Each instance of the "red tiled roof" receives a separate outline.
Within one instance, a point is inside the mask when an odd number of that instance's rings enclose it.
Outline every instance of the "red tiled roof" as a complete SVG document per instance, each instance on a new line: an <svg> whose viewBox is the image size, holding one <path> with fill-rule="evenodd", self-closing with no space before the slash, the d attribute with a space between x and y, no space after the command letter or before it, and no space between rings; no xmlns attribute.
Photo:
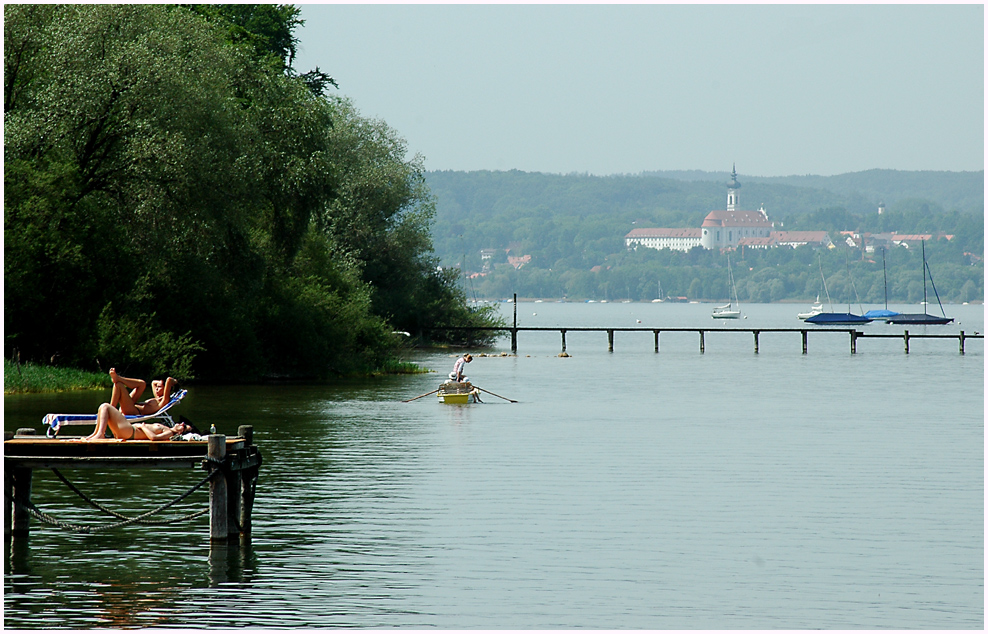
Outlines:
<svg viewBox="0 0 988 634"><path fill-rule="evenodd" d="M703 227L773 227L772 223L768 220L764 214L758 211L735 211L719 210L717 211L712 211L707 215L702 224Z"/></svg>

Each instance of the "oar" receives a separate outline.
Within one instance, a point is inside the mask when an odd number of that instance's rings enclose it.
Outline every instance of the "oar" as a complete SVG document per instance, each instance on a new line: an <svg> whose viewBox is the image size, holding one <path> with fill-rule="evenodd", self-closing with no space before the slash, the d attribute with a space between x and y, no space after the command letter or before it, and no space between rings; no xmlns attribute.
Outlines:
<svg viewBox="0 0 988 634"><path fill-rule="evenodd" d="M439 391L439 387L437 389L425 394L413 398L411 399L401 401L406 403L413 401L435 393Z"/></svg>
<svg viewBox="0 0 988 634"><path fill-rule="evenodd" d="M474 386L475 388L484 392L495 396L502 399L507 400L512 403L517 403L518 401L507 398L494 393L487 390L478 386Z"/></svg>

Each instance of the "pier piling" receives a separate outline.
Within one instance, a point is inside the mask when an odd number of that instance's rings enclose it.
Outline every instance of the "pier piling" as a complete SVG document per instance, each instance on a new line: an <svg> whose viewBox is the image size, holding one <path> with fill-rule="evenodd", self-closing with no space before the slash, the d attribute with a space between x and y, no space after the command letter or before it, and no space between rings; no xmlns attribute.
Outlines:
<svg viewBox="0 0 988 634"><path fill-rule="evenodd" d="M229 533L228 483L226 477L214 477L210 482L209 496L210 500L210 540L227 540ZM221 434L210 434L208 438L208 459L210 463L210 470L213 471L220 468L217 463L222 463L226 456L226 436Z"/></svg>
<svg viewBox="0 0 988 634"><path fill-rule="evenodd" d="M607 329L608 341L608 352L613 352L614 350L613 342L614 342L614 329Z"/></svg>

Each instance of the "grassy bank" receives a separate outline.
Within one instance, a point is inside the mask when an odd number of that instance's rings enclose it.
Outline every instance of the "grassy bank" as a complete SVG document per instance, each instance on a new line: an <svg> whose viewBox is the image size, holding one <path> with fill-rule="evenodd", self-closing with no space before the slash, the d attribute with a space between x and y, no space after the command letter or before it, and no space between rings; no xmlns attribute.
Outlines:
<svg viewBox="0 0 988 634"><path fill-rule="evenodd" d="M104 389L112 387L108 375L104 373L95 373L69 368L62 368L26 363L19 364L5 358L4 363L4 394L39 392L53 392L84 389ZM414 363L393 360L387 362L378 371L370 373L371 375L428 373L429 370Z"/></svg>
<svg viewBox="0 0 988 634"><path fill-rule="evenodd" d="M111 387L109 376L105 373L95 373L69 368L63 368L26 363L19 364L4 358L4 393L51 392L84 389L103 389Z"/></svg>

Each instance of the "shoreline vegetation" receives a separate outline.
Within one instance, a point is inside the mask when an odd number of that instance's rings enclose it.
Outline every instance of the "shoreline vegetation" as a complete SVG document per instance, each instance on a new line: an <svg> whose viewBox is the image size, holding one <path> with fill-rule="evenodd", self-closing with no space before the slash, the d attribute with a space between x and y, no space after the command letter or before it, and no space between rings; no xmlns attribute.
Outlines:
<svg viewBox="0 0 988 634"><path fill-rule="evenodd" d="M456 272L439 267L432 239L436 200L425 182L423 157L411 153L405 140L384 121L365 117L351 100L336 93L337 81L318 68L301 72L294 67L301 10L293 5L50 5L4 5L5 116L4 210L5 358L96 371L110 364L136 377L172 376L181 381L254 383L266 380L322 380L405 370L397 361L409 343L482 345L492 340L483 330L460 339L429 327L500 326L495 310L468 306ZM64 379L65 372L39 373L39 386L92 385L91 379Z"/></svg>
<svg viewBox="0 0 988 634"><path fill-rule="evenodd" d="M86 390L110 389L112 385L106 373L86 371L74 368L53 366L28 362L19 363L15 360L4 359L4 395L35 393L47 393ZM393 360L384 363L380 369L371 372L355 374L363 376L377 376L428 373L432 371L415 363L398 360ZM260 384L278 382L297 382L306 380L293 378L276 378L271 377L259 379L256 383Z"/></svg>

